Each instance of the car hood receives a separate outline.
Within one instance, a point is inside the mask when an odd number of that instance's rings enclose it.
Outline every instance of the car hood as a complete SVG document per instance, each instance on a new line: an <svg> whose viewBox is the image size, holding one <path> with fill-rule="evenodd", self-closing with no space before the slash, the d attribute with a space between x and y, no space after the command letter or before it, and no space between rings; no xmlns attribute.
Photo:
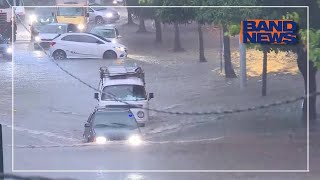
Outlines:
<svg viewBox="0 0 320 180"><path fill-rule="evenodd" d="M132 135L141 134L139 128L134 129L122 128L112 128L108 127L106 128L94 128L94 129L96 136L103 136L110 140L126 140Z"/></svg>
<svg viewBox="0 0 320 180"><path fill-rule="evenodd" d="M39 35L38 36L42 39L46 39L51 40L55 38L55 37L59 35L60 34L54 33L39 33Z"/></svg>

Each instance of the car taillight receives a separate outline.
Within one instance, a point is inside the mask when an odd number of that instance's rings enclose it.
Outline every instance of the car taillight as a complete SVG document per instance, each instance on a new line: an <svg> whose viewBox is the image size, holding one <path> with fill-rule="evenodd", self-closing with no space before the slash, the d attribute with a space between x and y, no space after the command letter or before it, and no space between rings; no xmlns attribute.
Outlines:
<svg viewBox="0 0 320 180"><path fill-rule="evenodd" d="M54 46L56 43L57 42L50 42L50 46Z"/></svg>

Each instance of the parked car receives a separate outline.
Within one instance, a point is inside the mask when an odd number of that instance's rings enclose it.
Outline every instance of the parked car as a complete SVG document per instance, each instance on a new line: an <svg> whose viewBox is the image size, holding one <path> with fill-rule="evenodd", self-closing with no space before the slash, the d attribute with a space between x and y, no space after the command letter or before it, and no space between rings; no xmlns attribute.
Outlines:
<svg viewBox="0 0 320 180"><path fill-rule="evenodd" d="M109 7L90 7L88 8L89 16L89 21L94 22L97 24L111 23L115 22L120 19L120 13L113 8Z"/></svg>
<svg viewBox="0 0 320 180"><path fill-rule="evenodd" d="M115 26L116 25L105 25L103 26L97 26L91 29L90 33L96 34L105 38L106 39L107 39L113 42L114 43L116 43L118 38L122 38L121 37L118 30Z"/></svg>
<svg viewBox="0 0 320 180"><path fill-rule="evenodd" d="M143 127L144 125L137 122L131 112L130 109L125 106L121 107L120 106L116 107L105 108L107 107L96 108L93 113L91 113L86 123L85 122L85 127L83 137L86 142L94 142L98 144L104 144L110 141L124 141L132 145L138 145L142 143L141 131L139 127Z"/></svg>
<svg viewBox="0 0 320 180"><path fill-rule="evenodd" d="M2 37L4 36L0 35L0 55L2 55L3 59L11 60L12 58L12 47L8 40Z"/></svg>
<svg viewBox="0 0 320 180"><path fill-rule="evenodd" d="M53 40L50 44L50 53L54 59L79 58L99 58L108 59L127 58L127 49L124 45L117 43L113 43L109 40L95 34L87 33L67 33L59 36Z"/></svg>
<svg viewBox="0 0 320 180"><path fill-rule="evenodd" d="M35 37L34 48L37 49L41 48L39 46L39 44L42 48L47 49L50 47L50 42L56 37L61 34L73 32L77 32L79 31L76 25L72 24L60 23L53 23L42 26L38 29L38 33Z"/></svg>

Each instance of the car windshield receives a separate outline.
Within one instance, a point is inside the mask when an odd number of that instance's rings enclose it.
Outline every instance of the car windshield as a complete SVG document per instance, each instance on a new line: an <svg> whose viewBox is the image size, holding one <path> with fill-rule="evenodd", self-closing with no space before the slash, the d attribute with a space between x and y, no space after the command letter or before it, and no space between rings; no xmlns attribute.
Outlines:
<svg viewBox="0 0 320 180"><path fill-rule="evenodd" d="M113 85L111 86L107 86L103 88L103 93L101 97L102 100L112 101L113 100L116 98L117 100L128 101L133 101L146 100L147 98L145 88L144 86L136 85Z"/></svg>
<svg viewBox="0 0 320 180"><path fill-rule="evenodd" d="M43 7L39 8L41 7L37 8L35 11L35 14L38 16L52 16L52 13L54 13L54 9L52 8L41 8Z"/></svg>
<svg viewBox="0 0 320 180"><path fill-rule="evenodd" d="M63 25L46 25L39 28L40 33L46 33L61 34L66 33L67 29L67 27Z"/></svg>
<svg viewBox="0 0 320 180"><path fill-rule="evenodd" d="M59 7L57 14L59 16L83 16L85 12L84 9L85 8L79 7Z"/></svg>
<svg viewBox="0 0 320 180"><path fill-rule="evenodd" d="M115 128L113 127L120 128L136 128L138 127L137 123L134 118L134 117L131 112L127 111L124 111L120 112L96 112L94 118L93 123L93 127L96 128L101 128L110 127Z"/></svg>
<svg viewBox="0 0 320 180"><path fill-rule="evenodd" d="M90 32L96 34L105 38L116 38L116 34L114 29L94 29Z"/></svg>

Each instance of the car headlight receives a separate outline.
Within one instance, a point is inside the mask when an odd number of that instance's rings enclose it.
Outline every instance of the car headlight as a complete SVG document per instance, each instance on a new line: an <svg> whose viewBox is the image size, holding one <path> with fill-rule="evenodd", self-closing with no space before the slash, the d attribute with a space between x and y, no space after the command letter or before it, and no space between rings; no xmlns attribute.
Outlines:
<svg viewBox="0 0 320 180"><path fill-rule="evenodd" d="M128 143L131 145L136 146L141 145L143 141L142 140L141 136L139 135L133 135L128 138Z"/></svg>
<svg viewBox="0 0 320 180"><path fill-rule="evenodd" d="M80 24L76 27L80 30L82 30L86 27L82 24Z"/></svg>
<svg viewBox="0 0 320 180"><path fill-rule="evenodd" d="M117 50L124 52L126 49L125 47L117 47Z"/></svg>
<svg viewBox="0 0 320 180"><path fill-rule="evenodd" d="M113 17L113 14L110 12L106 14L106 17L109 18Z"/></svg>
<svg viewBox="0 0 320 180"><path fill-rule="evenodd" d="M139 118L143 118L144 116L144 112L143 111L139 111L138 110L137 115Z"/></svg>
<svg viewBox="0 0 320 180"><path fill-rule="evenodd" d="M36 22L37 22L37 16L33 14L29 16L30 21L31 23Z"/></svg>
<svg viewBox="0 0 320 180"><path fill-rule="evenodd" d="M36 42L40 42L41 40L42 39L38 36L36 36L35 39Z"/></svg>
<svg viewBox="0 0 320 180"><path fill-rule="evenodd" d="M98 144L106 144L107 140L107 138L102 136L99 136L95 138L95 142Z"/></svg>
<svg viewBox="0 0 320 180"><path fill-rule="evenodd" d="M9 55L10 54L12 53L12 47L8 47L6 51Z"/></svg>

